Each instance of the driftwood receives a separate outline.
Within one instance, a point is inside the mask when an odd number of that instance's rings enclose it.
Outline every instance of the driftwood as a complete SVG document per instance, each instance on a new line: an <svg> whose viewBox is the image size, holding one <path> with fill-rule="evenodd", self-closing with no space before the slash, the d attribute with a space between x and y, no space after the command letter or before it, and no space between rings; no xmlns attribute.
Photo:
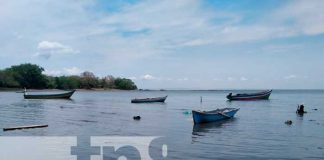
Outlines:
<svg viewBox="0 0 324 160"><path fill-rule="evenodd" d="M37 128L41 128L48 127L48 125L30 125L28 126L23 126L13 127L7 128L3 128L3 131L9 131L23 129L28 129Z"/></svg>

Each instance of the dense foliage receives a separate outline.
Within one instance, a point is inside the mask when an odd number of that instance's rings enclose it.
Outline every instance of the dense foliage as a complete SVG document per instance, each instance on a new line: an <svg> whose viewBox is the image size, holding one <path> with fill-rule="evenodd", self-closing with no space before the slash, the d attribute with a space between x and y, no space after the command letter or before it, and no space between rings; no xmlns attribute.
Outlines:
<svg viewBox="0 0 324 160"><path fill-rule="evenodd" d="M28 64L15 65L0 71L0 88L24 88L24 87L28 88L43 89L47 88L52 89L82 89L101 88L112 89L133 90L138 88L133 81L129 79L123 78L115 78L112 76L108 76L101 78L96 77L92 72L87 71L78 76L77 75L71 76L56 76L58 77L44 75L43 73L44 69L35 64L31 64L27 63Z"/></svg>
<svg viewBox="0 0 324 160"><path fill-rule="evenodd" d="M119 89L127 90L130 89L134 90L132 89L137 89L137 88L133 81L129 79L123 78L116 78L114 81L115 86L118 86Z"/></svg>

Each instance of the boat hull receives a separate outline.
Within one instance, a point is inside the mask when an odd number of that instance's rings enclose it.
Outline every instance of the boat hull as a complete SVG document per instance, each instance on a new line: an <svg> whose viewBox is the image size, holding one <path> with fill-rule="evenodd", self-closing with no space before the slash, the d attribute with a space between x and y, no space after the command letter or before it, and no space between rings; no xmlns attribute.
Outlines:
<svg viewBox="0 0 324 160"><path fill-rule="evenodd" d="M24 98L27 99L70 99L73 94L76 91L74 90L69 92L58 94L53 94L37 95L32 95L24 94Z"/></svg>
<svg viewBox="0 0 324 160"><path fill-rule="evenodd" d="M192 112L193 120L195 124L203 123L214 122L223 120L233 118L235 114L236 114L239 109L232 108L230 111L226 112L222 112L223 114L216 113L204 112L197 111L193 110Z"/></svg>
<svg viewBox="0 0 324 160"><path fill-rule="evenodd" d="M232 101L233 100L242 100L240 101L249 100L265 100L269 99L270 96L272 92L272 90L267 91L258 93L250 94L244 94L232 95L234 96L229 95L228 94L227 99Z"/></svg>
<svg viewBox="0 0 324 160"><path fill-rule="evenodd" d="M157 102L164 103L167 97L167 96L163 97L159 97L153 98L137 99L133 99L132 98L131 103L152 103Z"/></svg>

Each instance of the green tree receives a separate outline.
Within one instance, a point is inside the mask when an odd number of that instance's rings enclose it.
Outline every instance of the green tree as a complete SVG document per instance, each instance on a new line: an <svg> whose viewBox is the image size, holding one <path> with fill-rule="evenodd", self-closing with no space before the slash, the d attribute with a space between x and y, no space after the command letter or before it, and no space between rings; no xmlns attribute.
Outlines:
<svg viewBox="0 0 324 160"><path fill-rule="evenodd" d="M10 73L11 76L12 74L13 79L19 83L20 87L35 88L46 88L47 86L47 81L46 76L41 73L45 70L43 68L33 64L27 63L25 64L24 64L13 66L12 67L5 70L6 71Z"/></svg>
<svg viewBox="0 0 324 160"><path fill-rule="evenodd" d="M0 87L11 88L20 88L24 87L29 88L35 88L39 89L46 88L55 89L53 88L65 89L88 88L86 89L95 88L113 88L126 90L130 90L137 89L137 87L132 80L123 78L115 78L110 75L100 79L91 72L84 72L79 76L56 76L58 77L51 76L47 76L41 73L45 70L40 66L33 64L27 63L25 64L15 65L0 71Z"/></svg>
<svg viewBox="0 0 324 160"><path fill-rule="evenodd" d="M107 76L103 78L102 78L100 82L102 87L105 88L114 88L115 87L114 80L115 82L115 78L111 75L109 75Z"/></svg>
<svg viewBox="0 0 324 160"><path fill-rule="evenodd" d="M99 81L92 72L86 71L82 73L81 74L81 84L82 88L91 89L91 88L95 88L97 87L99 83L97 82Z"/></svg>
<svg viewBox="0 0 324 160"><path fill-rule="evenodd" d="M0 87L5 87L5 83L4 79L6 75L5 74L4 72L0 70Z"/></svg>
<svg viewBox="0 0 324 160"><path fill-rule="evenodd" d="M128 90L132 90L137 89L137 87L133 81L129 79L123 78L116 78L114 82L115 82L116 89Z"/></svg>
<svg viewBox="0 0 324 160"><path fill-rule="evenodd" d="M48 84L47 82L47 88L52 89L53 89L57 88L56 79L56 78L51 76L47 76L47 80Z"/></svg>
<svg viewBox="0 0 324 160"><path fill-rule="evenodd" d="M56 77L55 80L56 84L58 89L73 89L80 88L81 80L82 79L78 76L59 76L61 77Z"/></svg>
<svg viewBox="0 0 324 160"><path fill-rule="evenodd" d="M0 71L0 87L15 88L19 88L20 86L18 82L14 79L12 73L8 71Z"/></svg>
<svg viewBox="0 0 324 160"><path fill-rule="evenodd" d="M80 88L81 82L81 80L79 76L69 76L68 78L68 82L70 89Z"/></svg>

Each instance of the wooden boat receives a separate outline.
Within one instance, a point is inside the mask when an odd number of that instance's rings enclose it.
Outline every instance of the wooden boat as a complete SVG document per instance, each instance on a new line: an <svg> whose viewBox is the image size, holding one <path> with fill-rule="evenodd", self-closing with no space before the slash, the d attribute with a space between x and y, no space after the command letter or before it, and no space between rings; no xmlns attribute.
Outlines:
<svg viewBox="0 0 324 160"><path fill-rule="evenodd" d="M76 91L74 90L64 93L54 94L46 94L38 95L34 94L36 95L30 95L26 93L28 92L24 92L24 98L27 99L70 99L70 98L73 94Z"/></svg>
<svg viewBox="0 0 324 160"><path fill-rule="evenodd" d="M145 103L160 102L165 102L165 101L167 97L168 96L163 96L165 97L161 97L149 98L138 99L136 98L131 100L131 103Z"/></svg>
<svg viewBox="0 0 324 160"><path fill-rule="evenodd" d="M213 122L222 120L229 119L233 118L233 117L239 109L240 108L221 108L223 109L218 109L210 111L199 111L193 110L192 113L194 123L196 124L209 122Z"/></svg>
<svg viewBox="0 0 324 160"><path fill-rule="evenodd" d="M272 92L272 90L266 90L266 91L255 93L251 93L247 94L247 93L242 94L238 94L232 95L232 94L231 92L228 96L227 94L227 99L232 100L260 100L269 99L270 96Z"/></svg>

